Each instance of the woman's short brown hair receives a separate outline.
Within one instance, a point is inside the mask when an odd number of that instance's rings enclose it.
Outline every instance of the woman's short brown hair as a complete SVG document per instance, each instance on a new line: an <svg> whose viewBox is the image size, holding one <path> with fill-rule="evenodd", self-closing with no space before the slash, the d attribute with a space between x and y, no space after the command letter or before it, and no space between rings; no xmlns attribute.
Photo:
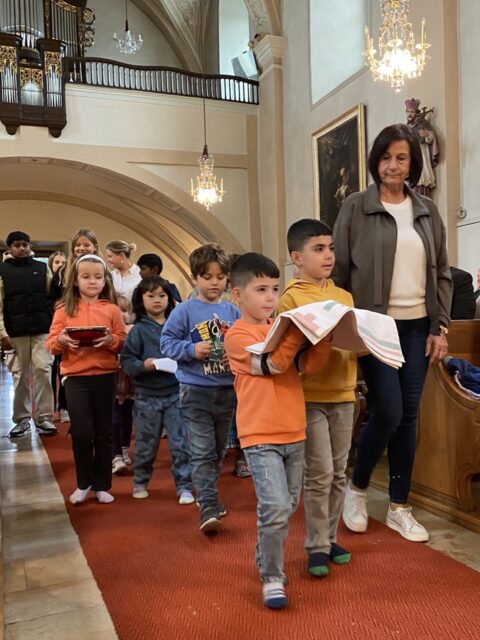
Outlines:
<svg viewBox="0 0 480 640"><path fill-rule="evenodd" d="M408 179L408 183L413 187L418 183L423 169L423 162L419 136L412 127L405 124L396 124L385 127L377 136L372 146L368 159L368 169L378 187L382 181L378 172L378 166L380 161L392 142L405 140L408 144L410 149L410 169Z"/></svg>

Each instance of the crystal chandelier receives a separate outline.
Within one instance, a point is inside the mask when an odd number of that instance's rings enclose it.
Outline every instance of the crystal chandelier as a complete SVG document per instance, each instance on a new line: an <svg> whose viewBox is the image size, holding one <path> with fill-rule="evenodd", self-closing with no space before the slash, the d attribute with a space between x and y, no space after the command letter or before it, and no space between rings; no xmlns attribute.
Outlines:
<svg viewBox="0 0 480 640"><path fill-rule="evenodd" d="M209 211L212 206L223 201L223 196L225 192L223 188L223 179L220 180L220 189L217 185L217 180L213 170L214 164L214 157L209 154L207 143L206 128L206 111L205 98L203 95L204 142L204 146L202 154L198 161L200 171L200 175L196 177L196 185L191 178L191 183L190 194L194 201L204 206ZM204 75L203 80L206 80ZM203 86L205 89L205 82Z"/></svg>
<svg viewBox="0 0 480 640"><path fill-rule="evenodd" d="M366 45L366 50L362 52L366 60L365 64L371 69L374 80L382 80L389 81L392 86L398 93L405 83L405 78L413 78L421 76L427 59L426 52L431 45L426 42L425 23L425 18L422 19L421 28L421 41L415 45L412 23L408 21L409 7L409 0L381 0L382 25L379 30L378 51L374 48L374 39L370 36L368 27L365 27Z"/></svg>
<svg viewBox="0 0 480 640"><path fill-rule="evenodd" d="M114 38L117 48L123 53L129 55L134 54L143 46L143 40L141 34L136 35L132 34L129 28L128 15L128 0L125 0L125 29L123 35L119 38L115 32L114 34Z"/></svg>
<svg viewBox="0 0 480 640"><path fill-rule="evenodd" d="M223 178L220 182L220 190L217 186L216 177L213 170L214 164L214 157L209 154L207 145L205 145L203 151L202 156L197 160L200 168L200 175L196 177L196 185L194 185L194 180L191 178L191 188L190 193L194 201L204 206L208 212L213 204L221 203L225 192L223 188Z"/></svg>

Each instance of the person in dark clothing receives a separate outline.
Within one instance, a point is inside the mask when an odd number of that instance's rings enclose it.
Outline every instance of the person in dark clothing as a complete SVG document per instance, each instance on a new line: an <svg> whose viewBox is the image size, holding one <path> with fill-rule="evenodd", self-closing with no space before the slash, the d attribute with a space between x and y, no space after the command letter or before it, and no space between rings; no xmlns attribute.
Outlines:
<svg viewBox="0 0 480 640"><path fill-rule="evenodd" d="M33 374L35 417L37 432L44 435L53 435L58 432L53 422L53 393L51 383L51 370L53 357L45 350L45 342L52 319L52 306L49 292L51 273L46 263L33 259L29 235L21 231L14 231L9 234L6 240L8 248L0 265L0 338L2 350L7 352L7 366L13 377L14 388L13 417L14 426L8 435L12 438L23 436L31 427L30 422L32 415L32 400L30 386L30 370Z"/></svg>
<svg viewBox="0 0 480 640"><path fill-rule="evenodd" d="M137 260L137 264L140 269L140 274L143 280L148 277L161 276L163 269L163 262L160 256L156 254L144 254ZM173 297L173 298L177 304L183 301L176 285L167 281Z"/></svg>
<svg viewBox="0 0 480 640"><path fill-rule="evenodd" d="M451 313L451 320L457 320L474 319L476 310L476 302L473 284L473 279L470 273L455 267L451 267L451 272L453 284L453 291Z"/></svg>

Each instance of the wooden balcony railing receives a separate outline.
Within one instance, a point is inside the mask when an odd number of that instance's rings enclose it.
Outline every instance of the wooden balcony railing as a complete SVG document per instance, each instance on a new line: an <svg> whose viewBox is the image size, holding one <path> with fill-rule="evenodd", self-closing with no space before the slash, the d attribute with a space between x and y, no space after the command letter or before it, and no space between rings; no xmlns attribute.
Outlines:
<svg viewBox="0 0 480 640"><path fill-rule="evenodd" d="M63 60L66 83L141 91L192 97L204 97L210 99L249 104L259 104L259 85L257 81L226 75L204 75L168 67L148 67L125 64L117 61L90 57L86 58L67 58Z"/></svg>

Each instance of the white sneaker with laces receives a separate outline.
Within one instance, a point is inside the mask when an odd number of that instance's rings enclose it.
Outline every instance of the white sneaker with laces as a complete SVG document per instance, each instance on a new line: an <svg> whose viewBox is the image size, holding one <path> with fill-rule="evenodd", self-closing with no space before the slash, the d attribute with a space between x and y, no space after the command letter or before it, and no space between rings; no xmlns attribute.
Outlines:
<svg viewBox="0 0 480 640"><path fill-rule="evenodd" d="M346 489L343 510L343 520L348 529L354 532L361 533L366 531L368 524L367 499L366 490L354 489L352 487L351 482L349 482Z"/></svg>
<svg viewBox="0 0 480 640"><path fill-rule="evenodd" d="M50 420L45 420L40 423L36 424L36 429L38 434L49 436L56 435L58 432L57 428Z"/></svg>
<svg viewBox="0 0 480 640"><path fill-rule="evenodd" d="M410 541L419 542L427 542L429 539L428 531L422 525L417 522L412 513L412 507L410 506L393 509L389 506L386 518L386 525L390 528L396 531L406 539Z"/></svg>
<svg viewBox="0 0 480 640"><path fill-rule="evenodd" d="M112 473L116 474L117 475L121 475L127 472L128 470L127 466L124 461L121 455L116 455L113 460L112 465Z"/></svg>

